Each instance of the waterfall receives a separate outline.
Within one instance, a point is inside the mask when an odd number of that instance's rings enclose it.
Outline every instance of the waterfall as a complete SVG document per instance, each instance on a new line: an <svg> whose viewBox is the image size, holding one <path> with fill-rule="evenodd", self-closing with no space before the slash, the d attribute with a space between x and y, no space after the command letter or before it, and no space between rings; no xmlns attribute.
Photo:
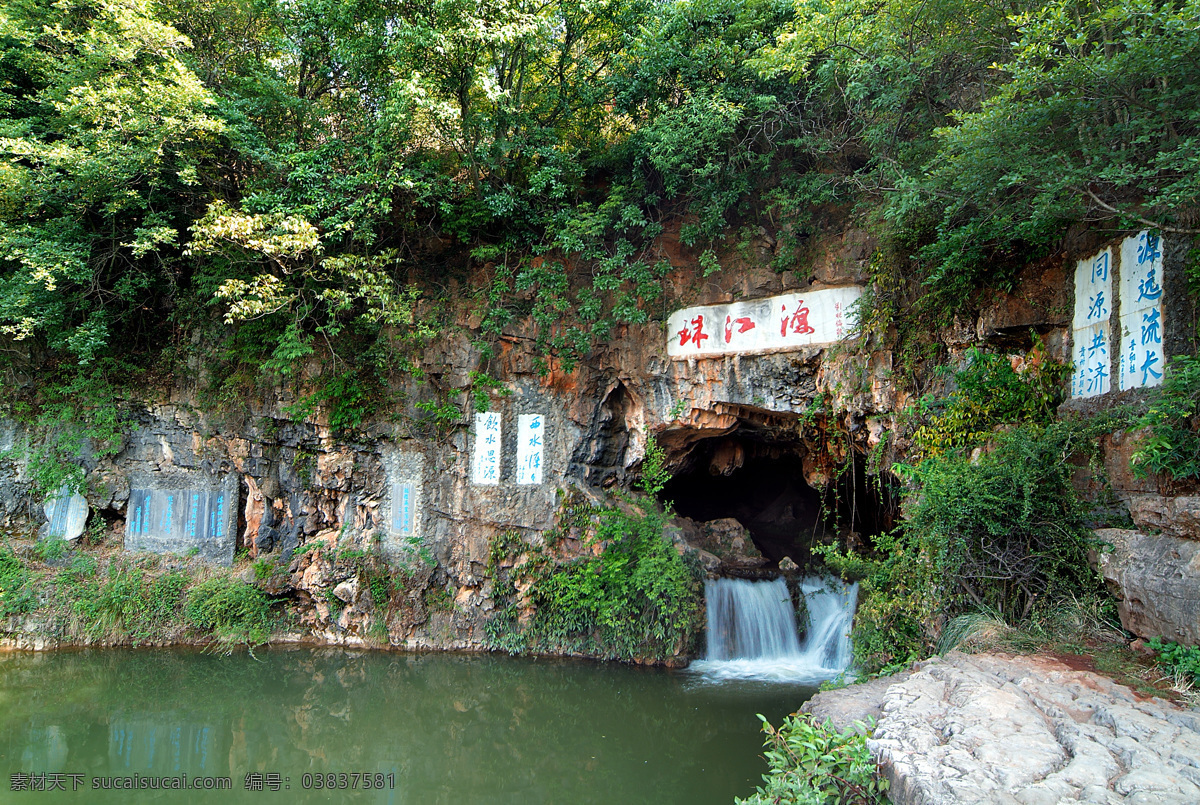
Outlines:
<svg viewBox="0 0 1200 805"><path fill-rule="evenodd" d="M836 579L824 579L817 577L806 577L801 585L808 613L808 626L801 653L807 663L814 667L830 671L831 677L841 673L850 667L852 659L852 647L850 635L857 599L858 583L847 585Z"/></svg>
<svg viewBox="0 0 1200 805"><path fill-rule="evenodd" d="M768 581L752 581L741 579L717 579L706 582L707 624L707 653L704 659L693 663L689 668L712 680L741 678L799 682L815 684L844 672L851 663L850 629L857 598L857 584L846 585L838 580L807 576L801 583L808 615L804 639L799 640L795 612L786 582L781 578Z"/></svg>

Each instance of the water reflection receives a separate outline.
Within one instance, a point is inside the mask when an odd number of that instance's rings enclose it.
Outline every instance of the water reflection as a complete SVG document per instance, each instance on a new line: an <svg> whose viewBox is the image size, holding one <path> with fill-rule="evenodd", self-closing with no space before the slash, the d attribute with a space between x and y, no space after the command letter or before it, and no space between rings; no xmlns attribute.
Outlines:
<svg viewBox="0 0 1200 805"><path fill-rule="evenodd" d="M333 801L450 803L557 802L585 803L634 802L725 803L752 790L763 770L756 712L778 719L811 695L811 688L764 685L697 686L686 674L595 663L441 654L406 654L298 649L219 657L185 650L113 650L0 656L0 790L8 793L11 773L73 772L93 776L140 774L232 777L232 793L138 791L136 801L330 802L330 792L304 791L304 774L377 773L394 775L395 789L337 793ZM129 802L128 792L38 793L38 802ZM246 774L280 774L288 790L245 792Z"/></svg>

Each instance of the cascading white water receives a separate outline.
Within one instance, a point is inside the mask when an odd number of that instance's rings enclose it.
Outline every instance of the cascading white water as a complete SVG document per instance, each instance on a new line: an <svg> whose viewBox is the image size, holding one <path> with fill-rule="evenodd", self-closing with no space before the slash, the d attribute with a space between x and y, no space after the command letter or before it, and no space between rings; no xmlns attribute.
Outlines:
<svg viewBox="0 0 1200 805"><path fill-rule="evenodd" d="M800 649L794 610L786 583L781 577L772 581L757 582L741 579L725 579L709 580L706 584L707 626L707 659L717 661L741 659L775 659L799 655Z"/></svg>
<svg viewBox="0 0 1200 805"><path fill-rule="evenodd" d="M847 585L836 579L824 579L817 577L806 577L801 583L808 614L808 628L800 652L810 666L830 672L831 677L841 673L849 667L852 661L851 631L854 612L856 607L858 587L857 583Z"/></svg>
<svg viewBox="0 0 1200 805"><path fill-rule="evenodd" d="M781 577L767 582L739 579L717 579L706 582L707 622L707 653L705 659L692 663L690 669L714 680L741 678L816 683L844 672L851 663L850 629L857 597L857 584L846 585L837 580L806 577L801 584L808 612L808 622L804 640L798 639L794 607L785 581Z"/></svg>

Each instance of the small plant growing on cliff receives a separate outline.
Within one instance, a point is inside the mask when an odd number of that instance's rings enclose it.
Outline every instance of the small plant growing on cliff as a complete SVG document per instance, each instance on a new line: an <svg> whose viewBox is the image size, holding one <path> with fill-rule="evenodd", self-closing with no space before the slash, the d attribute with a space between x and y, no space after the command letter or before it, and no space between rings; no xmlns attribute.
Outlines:
<svg viewBox="0 0 1200 805"><path fill-rule="evenodd" d="M683 398L679 398L674 401L668 413L667 421L679 421L687 411L690 406L689 401Z"/></svg>
<svg viewBox="0 0 1200 805"><path fill-rule="evenodd" d="M839 733L828 720L820 725L811 714L798 713L786 718L778 730L759 714L765 736L765 756L771 770L763 778L765 785L749 798L735 800L740 805L773 805L786 802L801 805L884 805L889 782L877 777L875 764L865 744L874 724L855 721L855 727Z"/></svg>
<svg viewBox="0 0 1200 805"><path fill-rule="evenodd" d="M439 403L432 401L421 401L415 403L415 407L427 415L428 419L438 433L447 433L462 421L462 411L452 402Z"/></svg>
<svg viewBox="0 0 1200 805"><path fill-rule="evenodd" d="M671 478L671 474L666 466L666 452L657 442L652 434L647 440L639 484L643 491L650 496L657 496Z"/></svg>
<svg viewBox="0 0 1200 805"><path fill-rule="evenodd" d="M1137 426L1149 428L1150 434L1133 456L1132 465L1135 473L1144 476L1148 471L1165 472L1179 480L1200 478L1200 356L1181 356L1173 359L1166 372L1162 387Z"/></svg>
<svg viewBox="0 0 1200 805"><path fill-rule="evenodd" d="M490 395L494 393L504 397L512 394L512 390L504 386L502 382L485 372L473 370L468 374L470 392L473 403L474 410L479 413L487 412L490 402Z"/></svg>

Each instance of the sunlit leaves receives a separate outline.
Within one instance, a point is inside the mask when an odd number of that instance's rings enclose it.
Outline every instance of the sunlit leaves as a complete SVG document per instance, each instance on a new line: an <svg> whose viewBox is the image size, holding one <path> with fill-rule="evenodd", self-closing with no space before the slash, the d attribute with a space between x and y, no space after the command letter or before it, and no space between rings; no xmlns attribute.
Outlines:
<svg viewBox="0 0 1200 805"><path fill-rule="evenodd" d="M254 253L269 258L285 270L289 270L289 261L298 261L308 253L319 254L322 248L316 227L300 216L279 213L252 215L231 209L225 202L215 202L209 206L207 214L191 227L192 239L185 253L191 255L202 255L220 253L228 255L236 251L245 254Z"/></svg>
<svg viewBox="0 0 1200 805"><path fill-rule="evenodd" d="M105 349L116 318L140 307L162 266L161 253L173 251L179 238L176 221L159 211L179 203L175 192L224 127L211 115L214 99L178 58L189 43L178 31L155 19L148 4L139 0L63 0L51 6L18 0L5 6L0 44L0 173L4 180L0 206L0 331L20 340L38 333L87 364Z"/></svg>

